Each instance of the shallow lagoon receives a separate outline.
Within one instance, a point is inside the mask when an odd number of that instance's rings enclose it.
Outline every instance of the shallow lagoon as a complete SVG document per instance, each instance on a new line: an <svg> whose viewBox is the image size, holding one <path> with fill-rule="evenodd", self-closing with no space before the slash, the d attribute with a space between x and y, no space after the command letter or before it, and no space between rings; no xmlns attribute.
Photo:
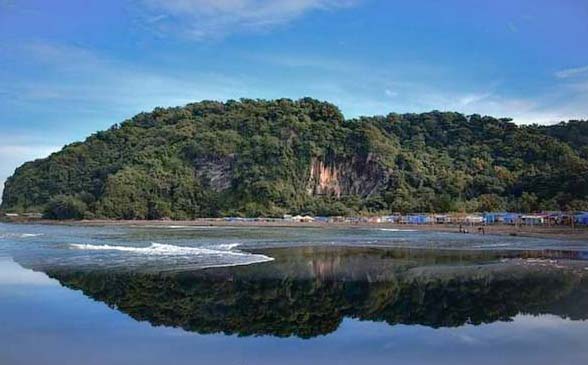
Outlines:
<svg viewBox="0 0 588 365"><path fill-rule="evenodd" d="M172 362L179 364L310 364L431 364L588 364L588 264L585 243L537 239L369 229L334 229L162 227L91 227L0 224L0 364L159 364Z"/></svg>

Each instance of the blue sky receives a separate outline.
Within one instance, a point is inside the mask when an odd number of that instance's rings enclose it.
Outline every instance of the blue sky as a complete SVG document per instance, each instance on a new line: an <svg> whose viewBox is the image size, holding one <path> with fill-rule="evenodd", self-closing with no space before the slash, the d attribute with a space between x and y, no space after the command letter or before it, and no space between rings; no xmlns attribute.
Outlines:
<svg viewBox="0 0 588 365"><path fill-rule="evenodd" d="M518 123L548 123L575 118L588 118L588 2L584 0L495 0L491 1L451 0L441 1L321 0L0 0L0 182L24 161L46 155L66 144L157 106L175 106L202 99L267 98L311 96L337 103L346 117L401 112L422 112L435 109L511 117Z"/></svg>

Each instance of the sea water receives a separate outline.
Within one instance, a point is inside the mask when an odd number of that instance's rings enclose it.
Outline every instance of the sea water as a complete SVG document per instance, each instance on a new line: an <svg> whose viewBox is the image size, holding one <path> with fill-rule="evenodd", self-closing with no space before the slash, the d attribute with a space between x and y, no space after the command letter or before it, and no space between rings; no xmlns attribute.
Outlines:
<svg viewBox="0 0 588 365"><path fill-rule="evenodd" d="M0 224L0 364L195 364L539 364L588 364L588 267L586 242L547 239L365 228L202 227L180 226L105 226Z"/></svg>

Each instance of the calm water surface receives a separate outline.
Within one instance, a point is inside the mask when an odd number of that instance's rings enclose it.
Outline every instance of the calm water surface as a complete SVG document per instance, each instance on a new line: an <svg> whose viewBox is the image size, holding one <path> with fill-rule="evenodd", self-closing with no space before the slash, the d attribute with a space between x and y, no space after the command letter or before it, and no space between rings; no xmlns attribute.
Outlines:
<svg viewBox="0 0 588 365"><path fill-rule="evenodd" d="M504 237L357 228L349 229L188 227L170 225L166 227L92 227L0 224L0 364L411 364L588 364L588 243L514 237Z"/></svg>

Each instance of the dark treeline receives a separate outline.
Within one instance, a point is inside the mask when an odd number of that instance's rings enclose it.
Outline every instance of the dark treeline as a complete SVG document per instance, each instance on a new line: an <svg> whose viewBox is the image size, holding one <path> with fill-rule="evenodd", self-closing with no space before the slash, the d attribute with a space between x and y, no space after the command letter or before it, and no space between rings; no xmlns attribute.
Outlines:
<svg viewBox="0 0 588 365"><path fill-rule="evenodd" d="M252 276L231 272L226 276L207 275L206 271L163 275L126 272L48 270L47 274L69 288L82 291L85 295L109 305L137 320L150 322L152 325L178 327L203 334L215 333L236 334L241 336L270 335L281 337L293 336L309 338L334 332L345 317L381 322L390 324L421 325L436 328L509 321L518 314L550 314L581 321L587 319L588 281L580 274L539 268L481 269L477 266L448 275L446 270L428 275L414 277L401 272L385 280L354 280Z"/></svg>
<svg viewBox="0 0 588 365"><path fill-rule="evenodd" d="M44 211L48 218L67 218L181 219L222 216L279 216L286 213L328 215L398 212L588 210L588 121L572 121L552 126L518 126L506 119L437 111L419 114L395 114L346 120L335 105L306 98L296 101L285 99L271 101L251 100L220 102L207 101L145 113L91 136L83 142L73 143L47 158L23 164L6 182L1 209L8 211Z"/></svg>

